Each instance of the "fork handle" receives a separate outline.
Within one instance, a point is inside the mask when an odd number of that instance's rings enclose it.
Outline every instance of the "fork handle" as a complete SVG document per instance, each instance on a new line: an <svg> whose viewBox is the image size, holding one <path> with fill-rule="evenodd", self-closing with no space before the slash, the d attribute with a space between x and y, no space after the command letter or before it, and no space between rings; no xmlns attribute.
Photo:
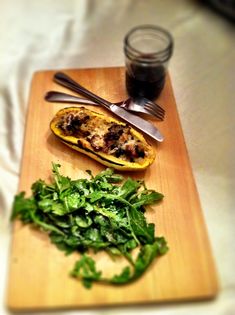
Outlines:
<svg viewBox="0 0 235 315"><path fill-rule="evenodd" d="M54 81L65 87L69 88L71 90L81 94L95 102L99 103L99 104L104 106L105 108L110 109L110 107L111 103L96 95L82 86L78 83L65 74L61 72L57 72L54 76Z"/></svg>
<svg viewBox="0 0 235 315"><path fill-rule="evenodd" d="M54 91L50 91L45 94L45 100L49 102L57 102L61 103L65 102L74 103L78 103L92 105L98 105L98 104L90 100L72 95L60 92Z"/></svg>

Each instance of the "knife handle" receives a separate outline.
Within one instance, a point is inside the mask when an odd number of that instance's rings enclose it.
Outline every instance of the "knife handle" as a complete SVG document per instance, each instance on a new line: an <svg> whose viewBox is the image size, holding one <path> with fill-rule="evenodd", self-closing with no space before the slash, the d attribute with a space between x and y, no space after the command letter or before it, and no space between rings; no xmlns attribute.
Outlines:
<svg viewBox="0 0 235 315"><path fill-rule="evenodd" d="M71 90L81 94L95 102L99 103L99 104L104 106L105 108L110 109L110 107L111 103L93 93L85 88L65 74L61 72L57 72L54 76L54 81L59 84L70 89Z"/></svg>

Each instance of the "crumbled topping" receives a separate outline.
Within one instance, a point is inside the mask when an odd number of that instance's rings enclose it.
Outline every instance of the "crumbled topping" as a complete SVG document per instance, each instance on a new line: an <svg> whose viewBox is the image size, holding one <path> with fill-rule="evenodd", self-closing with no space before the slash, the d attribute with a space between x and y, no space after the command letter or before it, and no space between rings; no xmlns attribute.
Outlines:
<svg viewBox="0 0 235 315"><path fill-rule="evenodd" d="M137 139L133 136L128 125L121 125L114 122L108 122L101 118L97 116L90 116L84 111L72 111L62 116L57 126L59 128L64 132L65 136L72 136L86 139L90 144L94 150L94 151L103 152L128 161L133 162L139 159L143 158L148 154L145 150L145 146Z"/></svg>

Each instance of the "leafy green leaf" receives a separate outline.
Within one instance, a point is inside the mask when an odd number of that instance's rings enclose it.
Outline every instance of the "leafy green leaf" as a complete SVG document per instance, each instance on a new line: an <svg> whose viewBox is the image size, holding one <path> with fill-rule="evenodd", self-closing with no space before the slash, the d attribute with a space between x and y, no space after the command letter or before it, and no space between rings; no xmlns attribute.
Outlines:
<svg viewBox="0 0 235 315"><path fill-rule="evenodd" d="M163 199L164 195L163 195L159 193L158 192L145 190L140 194L139 194L138 198L134 204L133 202L133 206L135 207L139 207L143 205L147 205L152 204Z"/></svg>
<svg viewBox="0 0 235 315"><path fill-rule="evenodd" d="M36 209L36 204L34 199L32 198L25 198L25 192L22 192L15 196L13 205L12 209L11 220L13 220L17 218L18 217L23 221L26 223L32 222L31 212L34 212Z"/></svg>
<svg viewBox="0 0 235 315"><path fill-rule="evenodd" d="M138 211L135 207L131 207L129 210L130 222L132 229L137 238L143 243L149 243L151 244L154 240L154 236L152 233L152 229L148 228L144 214L140 211Z"/></svg>
<svg viewBox="0 0 235 315"><path fill-rule="evenodd" d="M77 261L73 270L70 275L77 278L81 278L83 283L86 288L91 288L94 281L96 281L100 280L102 273L103 272L99 271L96 270L95 261L90 257L85 254L83 254L80 260Z"/></svg>
<svg viewBox="0 0 235 315"><path fill-rule="evenodd" d="M147 244L142 247L141 246L140 252L136 260L135 265L134 272L132 276L132 280L134 280L140 277L146 270L152 262L156 256L162 255L162 254L167 252L168 248L163 238L156 238L155 242L152 244Z"/></svg>
<svg viewBox="0 0 235 315"><path fill-rule="evenodd" d="M131 274L130 269L129 267L125 267L121 273L120 275L115 275L114 277L107 281L113 284L125 284L133 281L141 277L143 273L147 270L150 265L155 258L156 257L161 255L167 252L168 251L168 247L167 246L164 238L156 238L155 242L152 244L147 244L142 247L141 248L138 256L134 264L134 269L132 273Z"/></svg>
<svg viewBox="0 0 235 315"><path fill-rule="evenodd" d="M87 228L91 226L92 224L92 219L88 216L76 216L75 219L76 224L80 227L83 228Z"/></svg>
<svg viewBox="0 0 235 315"><path fill-rule="evenodd" d="M140 186L140 183L130 178L128 178L121 187L120 190L119 196L123 198L128 200L128 197L135 193Z"/></svg>
<svg viewBox="0 0 235 315"><path fill-rule="evenodd" d="M59 167L62 165L58 164L52 163L52 167L53 177L57 188L60 193L69 188L70 188L71 183L71 179L70 179L67 177L60 175L59 171Z"/></svg>
<svg viewBox="0 0 235 315"><path fill-rule="evenodd" d="M123 177L121 175L115 174L113 169L107 168L106 170L102 171L98 174L95 176L94 181L96 182L101 180L102 181L106 180L107 182L112 183L117 183L122 181L123 179Z"/></svg>
<svg viewBox="0 0 235 315"><path fill-rule="evenodd" d="M53 202L52 206L52 210L53 214L57 215L58 216L64 216L67 212L67 211L64 205L60 202Z"/></svg>
<svg viewBox="0 0 235 315"><path fill-rule="evenodd" d="M130 281L131 277L131 270L129 266L128 266L124 268L123 268L122 272L118 275L114 275L109 281L110 283L115 284L125 284Z"/></svg>
<svg viewBox="0 0 235 315"><path fill-rule="evenodd" d="M54 202L52 199L43 199L39 201L38 204L38 208L42 210L42 211L46 213L51 211L52 210L52 206Z"/></svg>

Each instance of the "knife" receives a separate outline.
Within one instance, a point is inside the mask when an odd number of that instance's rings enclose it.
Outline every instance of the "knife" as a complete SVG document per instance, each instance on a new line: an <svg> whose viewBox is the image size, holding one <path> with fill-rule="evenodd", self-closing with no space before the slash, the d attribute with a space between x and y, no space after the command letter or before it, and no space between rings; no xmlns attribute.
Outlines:
<svg viewBox="0 0 235 315"><path fill-rule="evenodd" d="M78 83L65 74L61 72L57 72L54 76L54 80L55 82L76 92L83 95L89 99L101 105L125 121L131 124L135 127L141 131L145 133L157 141L162 142L164 139L163 135L160 132L154 125L140 117L139 117L112 103L96 95L82 86Z"/></svg>

